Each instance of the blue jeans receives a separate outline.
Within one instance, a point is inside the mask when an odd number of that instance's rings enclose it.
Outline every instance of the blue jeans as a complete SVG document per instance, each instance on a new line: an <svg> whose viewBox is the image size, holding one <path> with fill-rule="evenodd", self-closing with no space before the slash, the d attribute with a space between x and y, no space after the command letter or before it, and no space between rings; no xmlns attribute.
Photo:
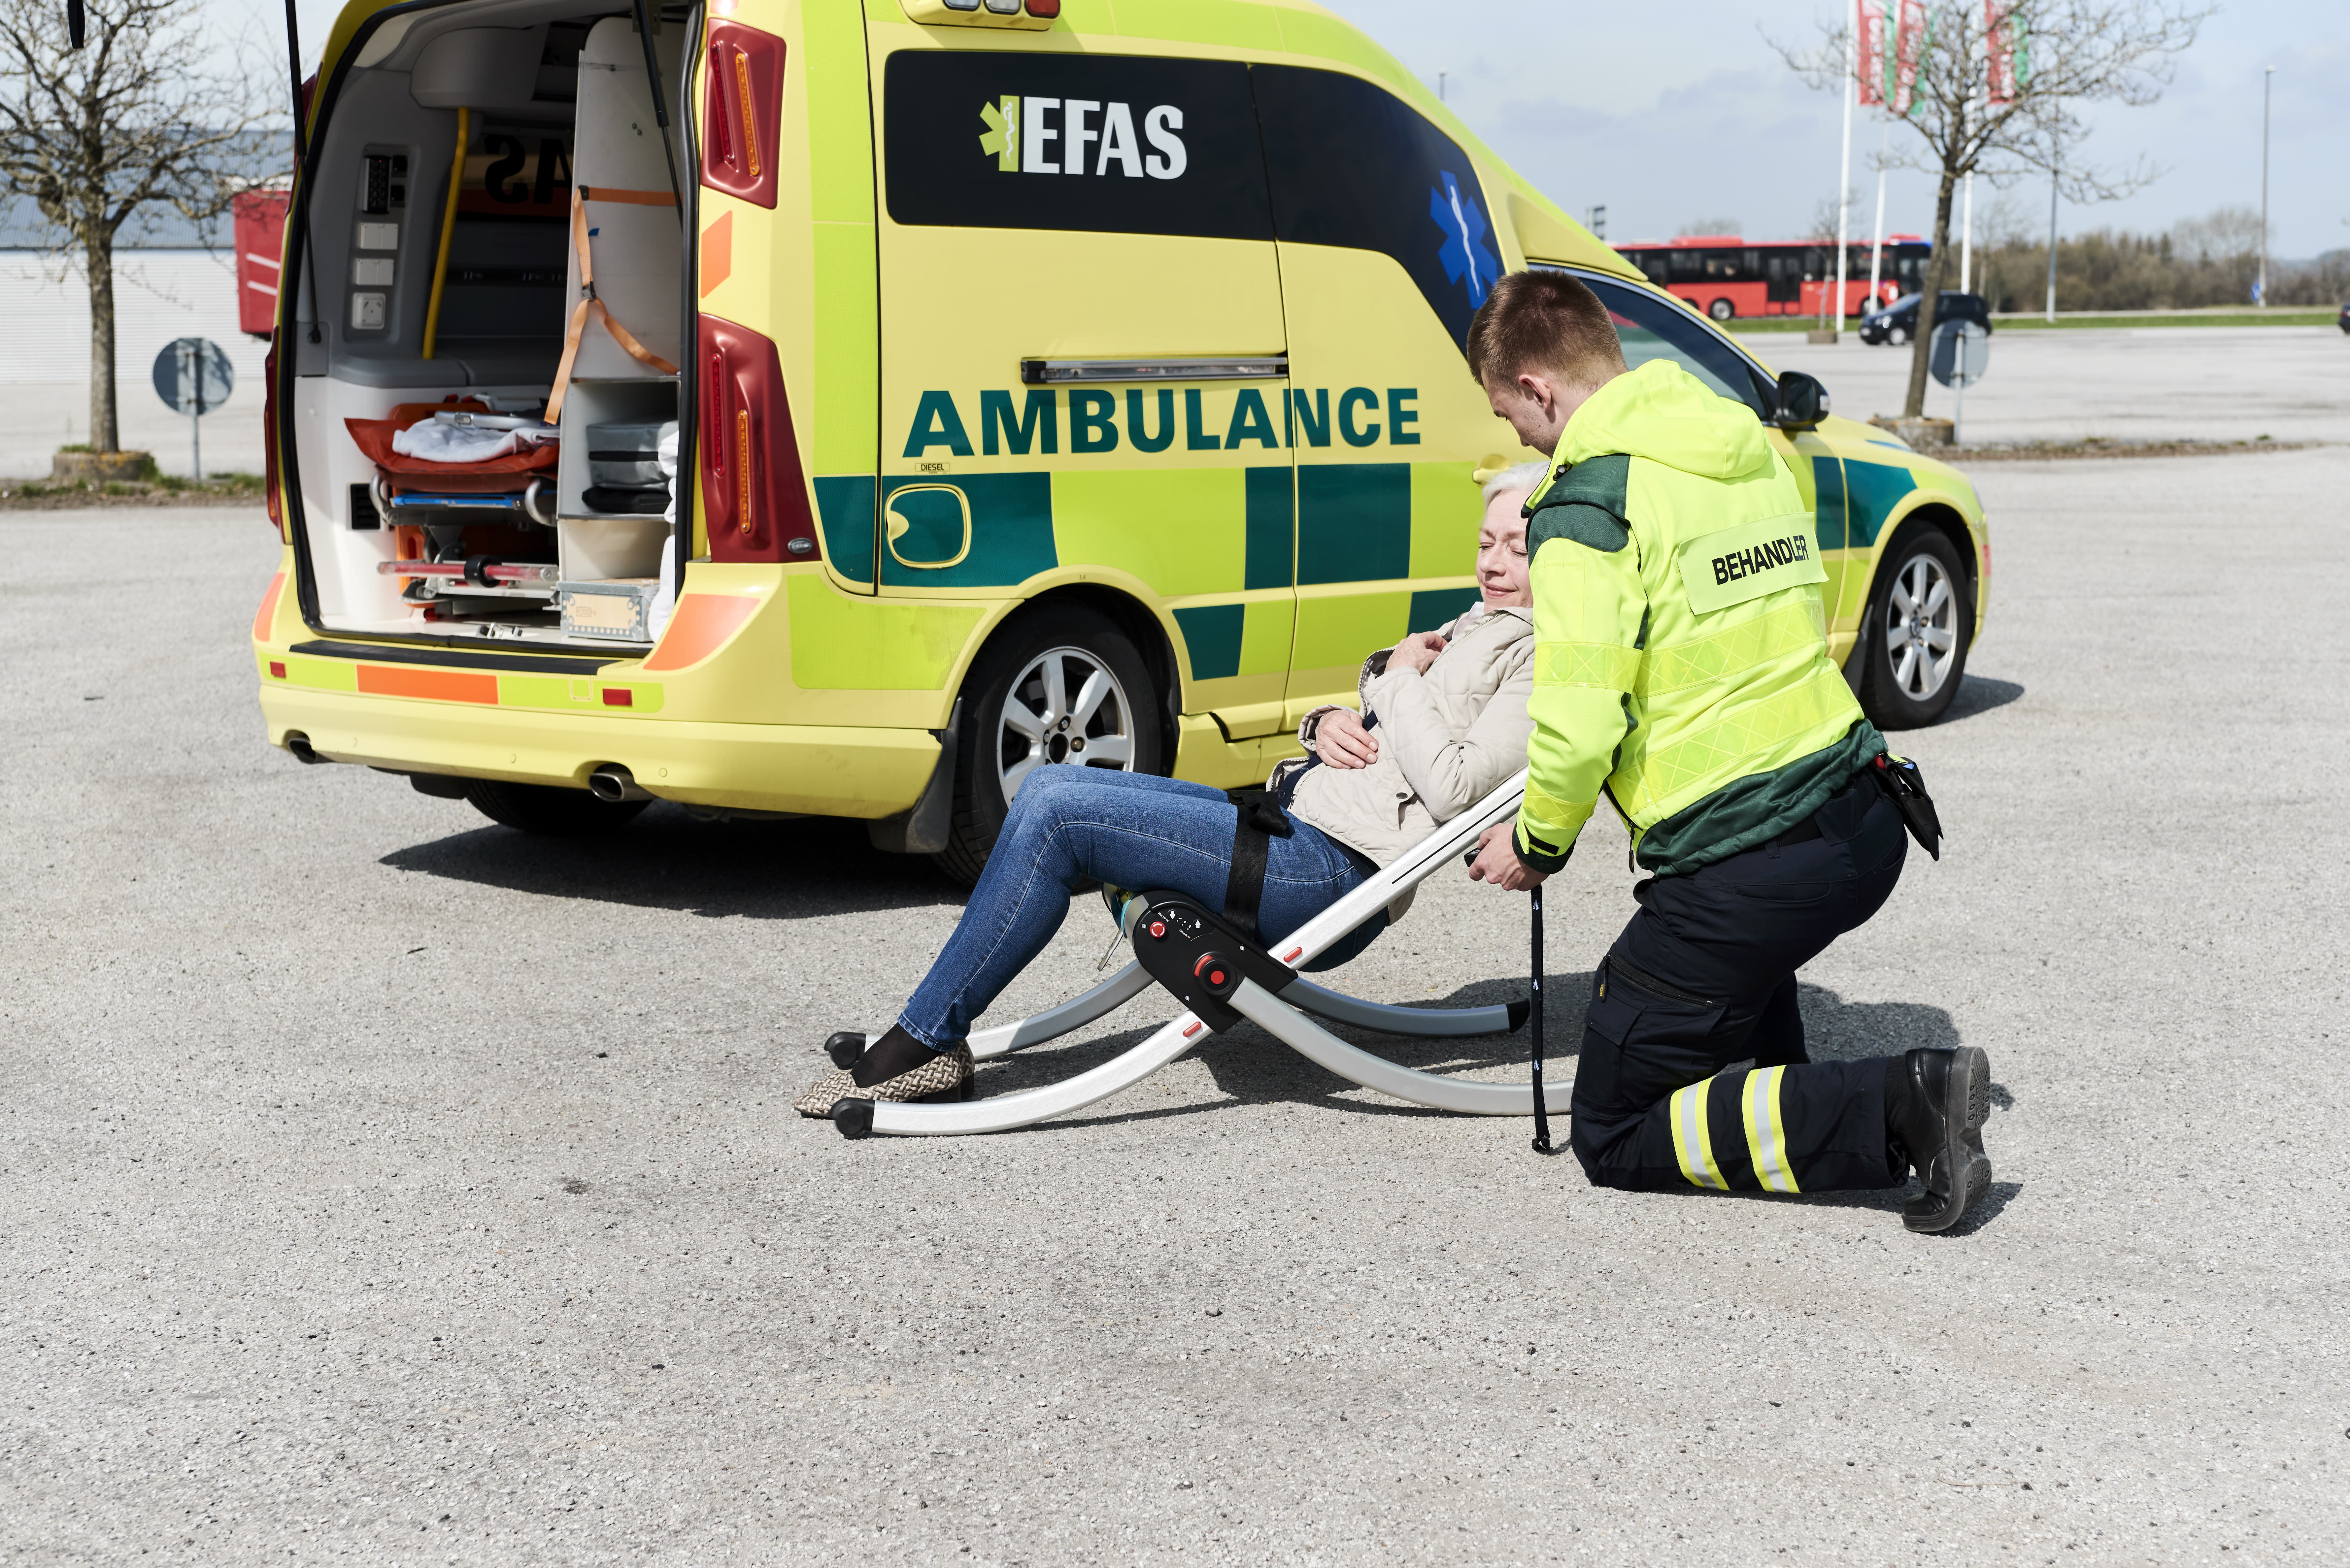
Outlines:
<svg viewBox="0 0 2350 1568"><path fill-rule="evenodd" d="M1051 940L1070 909L1070 895L1088 878L1131 890L1172 889L1219 911L1223 908L1237 811L1224 793L1204 785L1149 775L1063 764L1038 767L1027 774L959 925L897 1022L909 1034L939 1050L967 1039L971 1023ZM1303 821L1296 821L1291 836L1271 838L1258 925L1270 945L1367 880L1368 861ZM1385 923L1377 914L1325 957L1337 962L1361 950Z"/></svg>

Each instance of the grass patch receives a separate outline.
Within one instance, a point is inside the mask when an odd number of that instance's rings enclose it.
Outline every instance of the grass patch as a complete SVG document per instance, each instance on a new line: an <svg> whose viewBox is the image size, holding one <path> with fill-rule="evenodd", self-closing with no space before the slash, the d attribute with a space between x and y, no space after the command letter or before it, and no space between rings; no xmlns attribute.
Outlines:
<svg viewBox="0 0 2350 1568"><path fill-rule="evenodd" d="M2061 316L2053 324L2039 316L1994 317L1995 330L2121 329L2154 327L2301 327L2334 325L2338 312L2333 308L2137 314Z"/></svg>
<svg viewBox="0 0 2350 1568"><path fill-rule="evenodd" d="M2222 455L2303 450L2309 442L2276 442L2265 434L2250 441L2125 441L2095 437L2076 441L2040 441L1950 449L1935 454L1959 463L2012 461L2064 461Z"/></svg>
<svg viewBox="0 0 2350 1568"><path fill-rule="evenodd" d="M2053 324L2038 315L2000 315L1993 317L1994 334L2012 330L2116 329L2183 327L2302 327L2334 325L2338 312L2333 307L2282 309L2158 312L2062 316ZM1739 334L1805 331L1817 328L1816 317L1735 317L1725 326ZM1857 337L1857 326L1848 322L1842 330Z"/></svg>

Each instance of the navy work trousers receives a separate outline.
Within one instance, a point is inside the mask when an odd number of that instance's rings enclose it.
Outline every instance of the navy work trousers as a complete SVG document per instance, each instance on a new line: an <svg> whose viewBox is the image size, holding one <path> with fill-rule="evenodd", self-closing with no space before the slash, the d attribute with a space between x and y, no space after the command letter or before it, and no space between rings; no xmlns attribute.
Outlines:
<svg viewBox="0 0 2350 1568"><path fill-rule="evenodd" d="M1617 939L1595 981L1573 1094L1573 1147L1594 1184L1635 1189L1699 1187L1780 1192L1886 1188L1904 1181L1907 1163L1889 1150L1883 1099L1888 1058L1811 1064L1805 1053L1794 971L1840 936L1867 921L1885 902L1899 877L1908 841L1898 813L1864 772L1790 836L1687 875L1653 877L1635 888L1641 908ZM1756 1065L1741 1073L1724 1069L1751 1055Z"/></svg>

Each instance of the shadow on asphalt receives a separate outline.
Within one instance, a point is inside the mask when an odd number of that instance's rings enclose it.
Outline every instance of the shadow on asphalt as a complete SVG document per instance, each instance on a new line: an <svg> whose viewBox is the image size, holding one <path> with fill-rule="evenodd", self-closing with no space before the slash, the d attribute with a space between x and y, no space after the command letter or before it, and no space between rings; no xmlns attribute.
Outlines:
<svg viewBox="0 0 2350 1568"><path fill-rule="evenodd" d="M962 903L965 894L921 857L890 855L871 848L863 824L822 817L779 823L698 821L678 807L655 805L622 831L593 841L536 837L498 826L487 826L392 852L379 862L392 868L545 897L588 899L706 916L775 919Z"/></svg>
<svg viewBox="0 0 2350 1568"><path fill-rule="evenodd" d="M1104 1103L1104 1114L1052 1120L1045 1127L1093 1127L1213 1112L1227 1104L1315 1103L1363 1115L1439 1116L1453 1114L1378 1098L1360 1098L1360 1087L1314 1064L1255 1026L1244 1023L1229 1033L1210 1036L1189 1054L1208 1069L1224 1100L1146 1109L1120 1108L1118 1099ZM1855 1060L1960 1043L1958 1029L1947 1011L1928 1004L1896 1002L1846 1003L1826 988L1804 984L1799 988L1808 1053L1814 1060ZM1040 1045L982 1066L979 1093L989 1098L1065 1081L1139 1044L1178 1010L1170 999L1155 988L1127 1005L1131 1013L1149 1022L1077 1044ZM1523 1072L1530 1045L1525 1031L1455 1039L1407 1038L1325 1023L1339 1037L1405 1067L1438 1074ZM1545 1029L1547 1075L1554 1081L1571 1080L1593 975L1586 971L1552 976ZM1409 1005L1451 1008L1492 1005L1523 999L1526 981L1512 977L1469 982L1445 997ZM1993 1085L1992 1098L2003 1110L2013 1103L2002 1086Z"/></svg>
<svg viewBox="0 0 2350 1568"><path fill-rule="evenodd" d="M1938 725L1948 725L2007 705L2024 696L2026 688L2017 682L1968 674L1963 677L1961 688Z"/></svg>

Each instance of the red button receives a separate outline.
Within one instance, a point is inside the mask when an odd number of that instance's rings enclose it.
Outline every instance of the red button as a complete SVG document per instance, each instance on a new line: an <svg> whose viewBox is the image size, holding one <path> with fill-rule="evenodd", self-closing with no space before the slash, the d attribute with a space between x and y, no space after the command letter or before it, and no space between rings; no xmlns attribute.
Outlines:
<svg viewBox="0 0 2350 1568"><path fill-rule="evenodd" d="M1030 16L1048 20L1057 18L1061 9L1060 0L1025 0L1025 8Z"/></svg>
<svg viewBox="0 0 2350 1568"><path fill-rule="evenodd" d="M1163 940L1166 934L1167 926L1163 920L1153 920L1149 927L1149 931L1154 939Z"/></svg>
<svg viewBox="0 0 2350 1568"><path fill-rule="evenodd" d="M1217 970L1211 972L1209 976L1209 981L1211 986L1222 986L1224 982L1224 975L1222 971Z"/></svg>

